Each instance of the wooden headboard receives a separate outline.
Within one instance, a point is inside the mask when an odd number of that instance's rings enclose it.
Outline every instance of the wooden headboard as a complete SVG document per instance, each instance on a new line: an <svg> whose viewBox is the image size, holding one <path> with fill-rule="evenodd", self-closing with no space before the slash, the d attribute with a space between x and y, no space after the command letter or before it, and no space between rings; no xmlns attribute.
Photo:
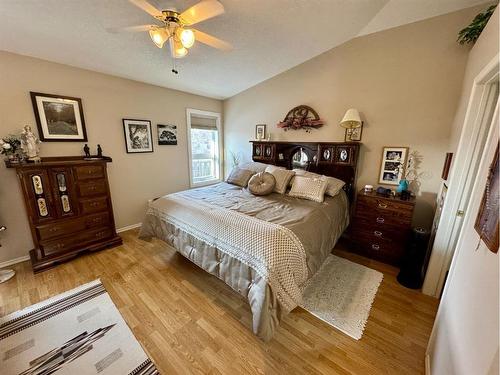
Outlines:
<svg viewBox="0 0 500 375"><path fill-rule="evenodd" d="M297 168L300 161L294 160L294 156L300 155L300 149L306 155L308 160L302 163L301 168L316 173L337 178L344 181L346 184L344 188L351 203L354 198L358 156L361 143L355 142L295 142L251 141L252 145L252 159L255 161L284 167L288 169Z"/></svg>

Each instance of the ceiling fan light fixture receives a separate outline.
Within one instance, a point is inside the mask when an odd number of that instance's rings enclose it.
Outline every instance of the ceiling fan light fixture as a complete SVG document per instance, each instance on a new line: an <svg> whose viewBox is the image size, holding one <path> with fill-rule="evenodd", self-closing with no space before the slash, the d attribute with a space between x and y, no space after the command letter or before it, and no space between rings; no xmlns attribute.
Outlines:
<svg viewBox="0 0 500 375"><path fill-rule="evenodd" d="M189 29L182 29L179 36L180 41L183 47L187 48L191 48L194 44L195 40L195 35L193 31Z"/></svg>
<svg viewBox="0 0 500 375"><path fill-rule="evenodd" d="M172 56L175 58L179 59L185 57L188 53L188 49L184 47L181 43L174 38L170 38L170 47L172 52Z"/></svg>
<svg viewBox="0 0 500 375"><path fill-rule="evenodd" d="M166 41L169 39L169 34L167 30L163 28L155 27L150 29L149 33L151 38L153 42L157 47L161 49Z"/></svg>

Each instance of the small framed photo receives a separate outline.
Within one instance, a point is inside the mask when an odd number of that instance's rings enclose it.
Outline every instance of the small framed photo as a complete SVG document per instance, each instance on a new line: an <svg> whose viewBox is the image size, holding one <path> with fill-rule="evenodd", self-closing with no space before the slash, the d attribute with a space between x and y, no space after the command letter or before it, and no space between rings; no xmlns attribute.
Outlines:
<svg viewBox="0 0 500 375"><path fill-rule="evenodd" d="M30 92L33 107L40 140L45 142L49 141L70 141L83 142L87 141L87 137L81 99L72 97L34 92Z"/></svg>
<svg viewBox="0 0 500 375"><path fill-rule="evenodd" d="M258 140L265 140L266 138L266 125L264 124L257 124L255 128L255 139Z"/></svg>
<svg viewBox="0 0 500 375"><path fill-rule="evenodd" d="M345 129L345 137L344 141L346 142L350 142L354 141L357 142L361 141L363 128L363 124L361 124L361 126L357 128L351 128Z"/></svg>
<svg viewBox="0 0 500 375"><path fill-rule="evenodd" d="M153 147L151 127L151 122L147 120L123 119L124 134L125 138L126 149L127 153L142 153L153 152Z"/></svg>
<svg viewBox="0 0 500 375"><path fill-rule="evenodd" d="M403 171L403 167L406 165L408 152L408 147L384 147L383 150L380 170L379 179L380 184L394 185L398 185L402 177Z"/></svg>
<svg viewBox="0 0 500 375"><path fill-rule="evenodd" d="M175 125L164 125L159 124L157 125L158 139L158 144L161 145L177 145L177 126Z"/></svg>

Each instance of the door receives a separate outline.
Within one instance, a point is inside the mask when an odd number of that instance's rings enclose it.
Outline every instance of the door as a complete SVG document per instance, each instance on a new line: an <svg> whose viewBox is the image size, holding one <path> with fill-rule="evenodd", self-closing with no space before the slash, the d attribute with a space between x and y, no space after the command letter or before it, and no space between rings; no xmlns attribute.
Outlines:
<svg viewBox="0 0 500 375"><path fill-rule="evenodd" d="M65 167L55 167L48 170L51 177L51 183L55 210L58 218L72 217L78 214L76 200L74 181L71 168Z"/></svg>
<svg viewBox="0 0 500 375"><path fill-rule="evenodd" d="M27 198L27 203L29 210L29 215L31 216L34 223L42 223L57 218L57 212L53 204L53 200L49 175L46 169L29 169L21 172L20 176L22 180L24 190Z"/></svg>

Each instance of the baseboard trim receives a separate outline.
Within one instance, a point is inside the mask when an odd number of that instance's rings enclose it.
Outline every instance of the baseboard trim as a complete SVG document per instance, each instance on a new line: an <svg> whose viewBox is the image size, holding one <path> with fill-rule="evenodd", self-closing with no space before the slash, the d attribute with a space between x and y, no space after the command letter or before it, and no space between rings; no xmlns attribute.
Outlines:
<svg viewBox="0 0 500 375"><path fill-rule="evenodd" d="M25 255L27 256L24 256L13 259L3 262L0 263L0 268L8 267L9 266L19 263L29 260L30 260L30 256L29 255Z"/></svg>
<svg viewBox="0 0 500 375"><path fill-rule="evenodd" d="M426 354L425 357L425 374L427 375L431 375L430 358L429 354Z"/></svg>
<svg viewBox="0 0 500 375"><path fill-rule="evenodd" d="M140 227L143 224L141 223L138 223L134 224L119 228L115 231L118 233L124 232L126 231Z"/></svg>
<svg viewBox="0 0 500 375"><path fill-rule="evenodd" d="M8 267L9 266L22 262L29 260L30 260L30 255L20 257L16 258L3 262L0 262L0 268ZM140 227L143 223L138 223L130 225L120 228L119 228L115 231L118 233L124 232L133 229Z"/></svg>

